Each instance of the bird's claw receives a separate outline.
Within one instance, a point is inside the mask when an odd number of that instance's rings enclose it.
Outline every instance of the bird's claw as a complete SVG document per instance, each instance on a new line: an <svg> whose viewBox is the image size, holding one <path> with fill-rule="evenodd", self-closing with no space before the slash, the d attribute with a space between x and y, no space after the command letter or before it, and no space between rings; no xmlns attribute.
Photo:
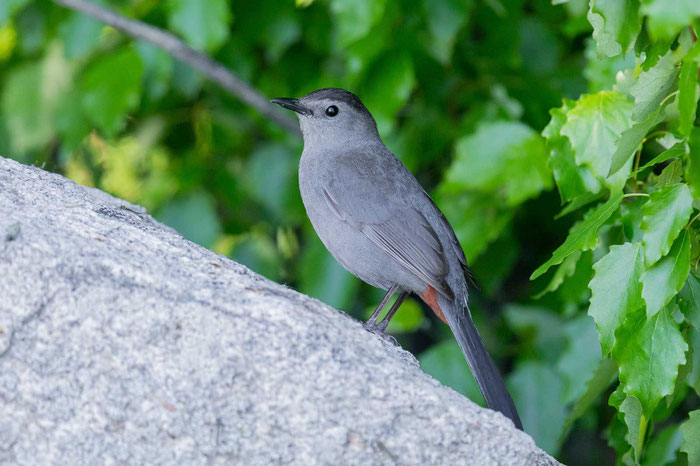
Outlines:
<svg viewBox="0 0 700 466"><path fill-rule="evenodd" d="M385 333L388 323L384 321L378 323L368 321L368 322L363 323L363 327L368 331L374 334L395 345L395 346L399 346L398 342L394 336Z"/></svg>

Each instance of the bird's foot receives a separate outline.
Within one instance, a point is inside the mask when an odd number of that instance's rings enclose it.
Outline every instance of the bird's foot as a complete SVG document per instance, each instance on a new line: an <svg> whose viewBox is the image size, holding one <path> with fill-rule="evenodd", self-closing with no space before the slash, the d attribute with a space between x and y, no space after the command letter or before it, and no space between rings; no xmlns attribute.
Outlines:
<svg viewBox="0 0 700 466"><path fill-rule="evenodd" d="M391 335L385 333L386 327L387 329L388 322L384 321L377 323L372 321L368 321L363 323L363 327L370 332L399 347L398 341Z"/></svg>

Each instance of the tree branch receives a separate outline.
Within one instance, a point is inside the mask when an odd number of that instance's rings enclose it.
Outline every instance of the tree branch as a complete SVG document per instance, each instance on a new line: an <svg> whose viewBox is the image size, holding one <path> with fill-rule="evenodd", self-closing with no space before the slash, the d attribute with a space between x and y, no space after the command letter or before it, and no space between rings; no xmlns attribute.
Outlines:
<svg viewBox="0 0 700 466"><path fill-rule="evenodd" d="M267 98L245 81L209 56L190 47L173 34L142 22L127 18L113 11L86 0L53 0L56 4L81 12L115 28L134 38L146 41L162 49L179 60L198 70L242 101L254 108L263 115L295 135L301 136L298 124L294 119L286 115L270 104Z"/></svg>

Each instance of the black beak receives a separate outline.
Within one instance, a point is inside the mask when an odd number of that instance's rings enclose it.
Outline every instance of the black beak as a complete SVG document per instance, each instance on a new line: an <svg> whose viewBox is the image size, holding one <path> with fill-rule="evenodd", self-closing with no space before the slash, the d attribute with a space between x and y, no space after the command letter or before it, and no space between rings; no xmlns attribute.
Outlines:
<svg viewBox="0 0 700 466"><path fill-rule="evenodd" d="M292 98L276 98L269 101L276 104L277 104L284 108L291 110L302 115L310 115L314 112L300 104L298 99Z"/></svg>

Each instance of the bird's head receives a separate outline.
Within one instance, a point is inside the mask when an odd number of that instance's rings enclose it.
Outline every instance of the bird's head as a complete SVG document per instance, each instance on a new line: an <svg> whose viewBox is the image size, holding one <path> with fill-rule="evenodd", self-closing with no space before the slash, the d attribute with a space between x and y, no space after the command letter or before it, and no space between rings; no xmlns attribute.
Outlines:
<svg viewBox="0 0 700 466"><path fill-rule="evenodd" d="M313 142L331 144L351 144L355 141L359 142L379 139L376 124L371 114L357 96L346 90L335 88L327 88L314 91L299 99L291 98L277 98L270 101L298 114L305 143Z"/></svg>

